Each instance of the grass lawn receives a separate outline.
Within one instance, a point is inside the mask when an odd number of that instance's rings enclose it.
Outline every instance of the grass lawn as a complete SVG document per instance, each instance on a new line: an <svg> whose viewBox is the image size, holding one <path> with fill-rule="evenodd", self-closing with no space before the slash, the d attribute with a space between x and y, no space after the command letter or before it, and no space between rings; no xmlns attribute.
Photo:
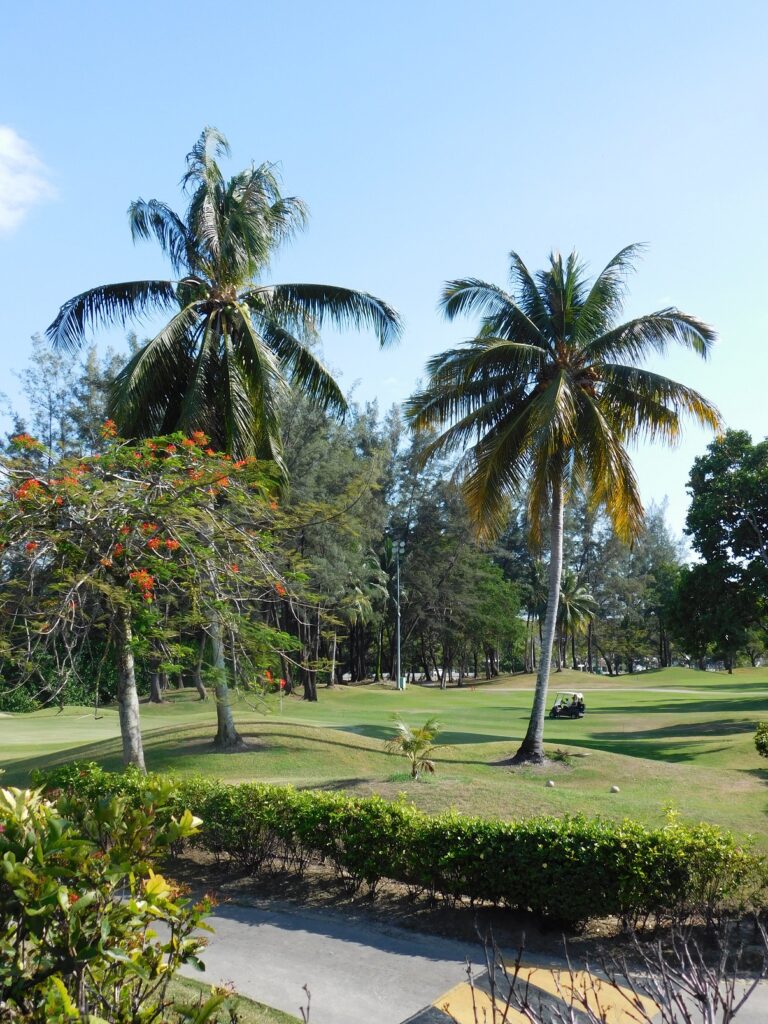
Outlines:
<svg viewBox="0 0 768 1024"><path fill-rule="evenodd" d="M236 999L236 1010L240 1024L296 1024L298 1018L238 995ZM211 991L210 986L201 982L178 975L169 985L169 997L179 1004L186 1005L197 1004L202 997L203 1004L210 995Z"/></svg>
<svg viewBox="0 0 768 1024"><path fill-rule="evenodd" d="M387 686L321 688L316 705L286 697L281 713L276 698L268 715L242 703L237 708L239 727L253 747L247 752L223 756L210 751L215 707L197 701L193 692L172 695L167 705L141 707L147 762L151 770L209 774L229 781L258 780L394 796L402 792L421 808L432 812L449 808L486 816L514 817L538 813L630 816L658 824L671 806L687 819L715 821L741 834L754 834L759 845L768 851L768 763L758 757L752 741L756 721L768 718L768 669L737 670L733 676L679 669L612 678L569 672L553 676L553 688L584 690L588 713L583 720L547 721L546 738L550 753L559 747L576 755L569 766L513 770L492 765L514 751L526 727L534 680L529 676L505 677L493 683L459 690L412 687L402 694ZM98 760L116 768L121 763L117 711L68 708L0 717L0 765L6 769L5 783L25 785L33 768L76 758ZM416 724L434 714L443 727L435 777L419 784L409 780L405 761L383 753L383 740L391 734L391 718L397 712Z"/></svg>

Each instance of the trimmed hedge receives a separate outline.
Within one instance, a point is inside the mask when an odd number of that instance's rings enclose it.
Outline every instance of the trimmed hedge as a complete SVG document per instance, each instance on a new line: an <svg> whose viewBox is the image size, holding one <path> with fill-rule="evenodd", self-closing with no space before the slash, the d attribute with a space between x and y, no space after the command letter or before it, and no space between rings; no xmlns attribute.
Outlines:
<svg viewBox="0 0 768 1024"><path fill-rule="evenodd" d="M634 921L648 915L709 912L764 877L764 862L728 832L710 824L686 825L673 815L663 827L650 828L633 821L618 822L599 819L538 817L514 821L490 820L449 813L429 817L405 802L391 802L379 797L356 798L337 793L255 783L228 785L202 778L177 780L176 799L204 822L194 843L219 858L232 860L242 871L287 870L301 873L311 861L328 862L354 886L366 885L373 891L383 878L403 883L416 892L480 901L539 914L573 924L611 915ZM91 764L69 766L40 776L47 787L71 787L99 794L131 791L140 799L146 778L135 773L111 774Z"/></svg>

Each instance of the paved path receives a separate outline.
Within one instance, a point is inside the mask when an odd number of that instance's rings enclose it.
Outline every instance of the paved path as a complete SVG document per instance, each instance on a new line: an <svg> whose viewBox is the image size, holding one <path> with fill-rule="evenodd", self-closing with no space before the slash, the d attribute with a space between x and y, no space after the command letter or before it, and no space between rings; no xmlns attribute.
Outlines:
<svg viewBox="0 0 768 1024"><path fill-rule="evenodd" d="M262 901L252 907L232 903L220 905L209 919L215 931L203 956L207 968L203 978L213 983L231 982L243 994L297 1016L306 999L301 987L306 983L311 993L311 1020L313 1024L398 1024L412 1017L421 1024L451 1020L441 1009L447 1001L461 1024L474 1024L464 990L467 958L478 967L484 962L480 946L376 924L362 915L302 910L290 905ZM737 1018L738 1024L765 1024L768 1019L768 986L765 982ZM526 954L525 962L537 970L532 982L545 990L553 987L552 974L564 966L556 960ZM611 1022L623 1024L621 1013ZM199 979L199 972L188 972Z"/></svg>
<svg viewBox="0 0 768 1024"><path fill-rule="evenodd" d="M215 930L203 955L207 973L189 972L192 976L218 983L232 981L239 992L297 1016L305 998L302 987L306 982L311 993L311 1024L399 1024L463 979L467 957L478 960L478 947L450 940L423 936L406 930L376 926L364 918L302 910L288 906L265 903L259 906L220 905L209 919Z"/></svg>

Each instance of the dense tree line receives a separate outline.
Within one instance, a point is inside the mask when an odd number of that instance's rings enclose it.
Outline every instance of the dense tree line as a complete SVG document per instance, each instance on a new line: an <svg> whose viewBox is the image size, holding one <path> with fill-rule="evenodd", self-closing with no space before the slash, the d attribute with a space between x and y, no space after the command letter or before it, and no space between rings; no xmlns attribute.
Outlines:
<svg viewBox="0 0 768 1024"><path fill-rule="evenodd" d="M527 539L527 510L519 508L495 543L478 543L461 493L452 479L452 466L437 462L421 468L422 439L409 436L395 407L382 414L375 404L351 405L342 422L298 392L286 395L280 414L287 481L281 490L285 508L297 511L301 526L286 525L276 542L276 556L296 581L289 596L269 602L270 626L294 637L298 649L278 667L289 688L313 701L322 686L396 677L396 542L405 541L400 567L402 666L407 679L445 687L507 671L535 671L539 663L546 596L547 548L533 554ZM574 668L618 674L698 657L699 648L685 643L685 581L698 570L684 568L685 547L668 532L662 506L648 509L643 532L631 547L617 536L605 514L591 510L584 496L569 501L564 519L564 564L554 656L556 669ZM14 415L12 435L28 429L46 440L42 448L56 461L80 452L100 450L108 384L120 361L91 350L74 366L37 340L29 368L20 375L31 416ZM119 674L97 639L83 636L78 672L70 673L65 689L52 679L5 693L5 707L31 707L33 697L80 703L116 697ZM195 645L188 636L188 665L183 673L166 670L179 663L179 656L137 660L139 691L162 699L157 688L196 681ZM709 631L706 642L712 652L714 632Z"/></svg>

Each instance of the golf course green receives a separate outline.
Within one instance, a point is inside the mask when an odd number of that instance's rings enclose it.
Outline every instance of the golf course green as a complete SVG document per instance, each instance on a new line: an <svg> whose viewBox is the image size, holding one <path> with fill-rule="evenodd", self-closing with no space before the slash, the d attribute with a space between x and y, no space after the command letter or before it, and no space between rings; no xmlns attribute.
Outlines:
<svg viewBox="0 0 768 1024"><path fill-rule="evenodd" d="M397 798L401 794L428 812L452 808L470 814L510 818L543 813L635 818L659 824L672 810L687 820L714 822L755 838L756 845L768 850L768 764L757 755L752 739L757 721L768 718L768 669L741 669L730 675L678 668L615 678L566 671L554 676L550 704L558 688L583 690L588 711L582 720L547 720L545 743L555 762L540 768L511 769L497 764L514 752L527 724L534 680L531 676L509 676L461 689L412 686L402 694L388 685L346 686L321 690L318 703L307 703L296 697L270 698L266 708L247 696L238 700L236 718L250 749L226 756L213 751L214 705L197 701L194 691L172 692L164 705L142 705L142 723L148 769L161 772L202 773L229 781L257 780ZM0 761L6 784L27 785L31 770L75 759L95 760L115 769L121 764L118 719L115 708L66 707L0 717ZM383 749L396 714L415 725L434 715L441 725L435 775L417 783L409 779L406 763Z"/></svg>

